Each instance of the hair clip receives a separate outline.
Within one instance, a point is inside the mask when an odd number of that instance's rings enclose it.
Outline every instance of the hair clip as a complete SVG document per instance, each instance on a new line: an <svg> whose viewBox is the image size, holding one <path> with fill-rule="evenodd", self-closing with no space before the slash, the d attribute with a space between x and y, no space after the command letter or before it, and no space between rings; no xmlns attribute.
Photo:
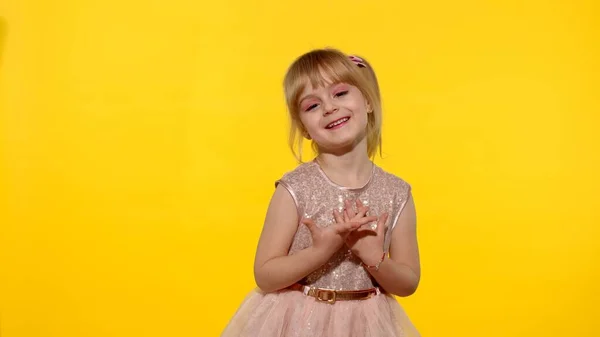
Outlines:
<svg viewBox="0 0 600 337"><path fill-rule="evenodd" d="M350 55L349 58L351 61L355 63L358 67L365 68L367 67L365 63L364 64L364 60L360 58L353 55Z"/></svg>

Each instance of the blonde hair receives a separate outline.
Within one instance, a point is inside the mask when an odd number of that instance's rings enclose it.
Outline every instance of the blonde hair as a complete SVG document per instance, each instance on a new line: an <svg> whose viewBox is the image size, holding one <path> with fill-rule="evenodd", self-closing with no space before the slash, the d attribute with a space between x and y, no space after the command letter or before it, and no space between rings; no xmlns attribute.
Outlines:
<svg viewBox="0 0 600 337"><path fill-rule="evenodd" d="M372 110L368 115L367 132L367 148L368 156L373 158L378 148L381 156L381 135L382 113L380 93L377 78L371 66L365 59L355 55L360 58L364 67L361 67L352 61L349 56L338 50L326 48L314 50L304 54L295 60L289 68L284 78L284 90L288 110L291 121L289 139L289 146L297 160L302 163L303 138L306 133L299 117L299 99L306 86L310 84L314 87L324 86L327 80L337 83L343 82L357 87L362 93ZM318 154L318 145L312 140L312 149Z"/></svg>

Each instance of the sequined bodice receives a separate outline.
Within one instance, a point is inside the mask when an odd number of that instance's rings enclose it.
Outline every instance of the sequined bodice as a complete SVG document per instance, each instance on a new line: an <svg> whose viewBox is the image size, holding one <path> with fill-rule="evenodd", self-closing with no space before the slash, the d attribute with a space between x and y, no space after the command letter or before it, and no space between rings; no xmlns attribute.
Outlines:
<svg viewBox="0 0 600 337"><path fill-rule="evenodd" d="M408 197L410 186L399 178L382 170L379 166L374 166L371 177L366 185L361 188L351 189L339 186L329 180L316 162L312 161L299 166L294 170L284 175L278 182L288 189L295 201L299 217L311 217L319 227L326 227L334 223L333 209L343 210L345 200L359 200L370 207L369 214L376 215L389 212L388 229L385 235L384 250L388 250L392 231L396 221ZM354 290L370 288L376 285L374 280L366 270L361 265L360 260L344 245L326 264L306 277L301 283L317 287L340 290ZM312 245L311 234L305 225L300 224L293 240L289 254L293 254Z"/></svg>

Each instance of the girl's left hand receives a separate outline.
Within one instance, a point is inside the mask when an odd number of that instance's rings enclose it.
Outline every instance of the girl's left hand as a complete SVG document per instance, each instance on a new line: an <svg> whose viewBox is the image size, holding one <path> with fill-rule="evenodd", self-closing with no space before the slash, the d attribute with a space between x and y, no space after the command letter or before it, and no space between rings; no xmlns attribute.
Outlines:
<svg viewBox="0 0 600 337"><path fill-rule="evenodd" d="M384 239L388 214L385 213L378 217L377 223L372 223L366 224L351 232L346 238L345 243L351 249L352 253L361 259L364 264L369 265L375 265L380 261L384 251ZM357 212L352 209L350 202L346 201L345 211L341 214L334 212L334 215L336 223L342 223L352 221L354 217L361 213L366 208L358 199L356 203Z"/></svg>

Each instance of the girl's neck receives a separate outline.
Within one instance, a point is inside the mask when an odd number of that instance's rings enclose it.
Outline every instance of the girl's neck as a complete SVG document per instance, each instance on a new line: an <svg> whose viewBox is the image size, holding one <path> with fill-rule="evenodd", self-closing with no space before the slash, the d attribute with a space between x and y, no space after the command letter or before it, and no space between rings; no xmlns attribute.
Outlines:
<svg viewBox="0 0 600 337"><path fill-rule="evenodd" d="M325 152L318 155L315 160L330 180L339 185L350 188L356 188L364 186L370 180L374 164L369 158L365 146L364 149L358 147L348 152L341 154L337 154Z"/></svg>

